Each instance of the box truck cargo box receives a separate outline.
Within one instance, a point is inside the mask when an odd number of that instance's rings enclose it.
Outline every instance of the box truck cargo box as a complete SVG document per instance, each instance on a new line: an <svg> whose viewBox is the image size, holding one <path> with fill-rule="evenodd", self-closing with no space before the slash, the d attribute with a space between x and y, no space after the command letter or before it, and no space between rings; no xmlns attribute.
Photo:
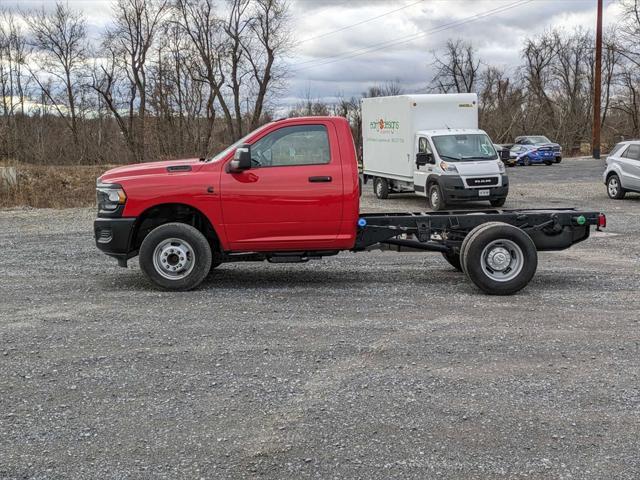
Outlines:
<svg viewBox="0 0 640 480"><path fill-rule="evenodd" d="M428 198L430 207L435 210L439 210L452 203L467 201L489 200L493 206L503 206L508 193L508 181L503 164L487 134L478 128L478 103L476 94L424 94L369 98L362 99L363 143L363 171L365 180L373 180L375 194L380 198L387 198L389 193L412 192Z"/></svg>

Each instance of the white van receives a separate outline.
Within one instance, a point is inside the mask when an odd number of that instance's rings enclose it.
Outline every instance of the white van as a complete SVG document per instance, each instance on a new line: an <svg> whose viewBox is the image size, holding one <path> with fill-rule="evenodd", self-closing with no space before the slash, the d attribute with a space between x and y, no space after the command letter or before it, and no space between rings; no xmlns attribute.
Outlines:
<svg viewBox="0 0 640 480"><path fill-rule="evenodd" d="M441 210L449 204L468 201L488 200L494 208L504 205L508 192L508 180L504 166L487 134L478 128L478 109L477 94L432 94L366 98L362 100L363 158L363 171L365 182L373 179L374 191L378 198L385 199L391 193L414 192L418 195L427 197L431 210Z"/></svg>

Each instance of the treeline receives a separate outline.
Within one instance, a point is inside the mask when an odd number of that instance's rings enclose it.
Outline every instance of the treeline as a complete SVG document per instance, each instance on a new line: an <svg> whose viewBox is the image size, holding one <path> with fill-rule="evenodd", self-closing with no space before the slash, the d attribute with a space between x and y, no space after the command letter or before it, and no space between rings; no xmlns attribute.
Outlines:
<svg viewBox="0 0 640 480"><path fill-rule="evenodd" d="M83 14L60 2L51 10L0 11L0 159L38 164L105 164L211 154L271 118L287 77L284 60L293 47L287 0L113 0L111 21L98 40L90 38ZM521 65L507 69L491 64L491 59L479 58L476 48L462 40L450 40L443 49L431 53L432 79L425 79L424 92L478 92L480 103L480 124L496 142L507 143L519 134L543 134L562 144L568 153L591 139L595 53L593 31L578 28L572 31L556 29L525 40L521 50ZM602 84L602 139L605 149L623 138L640 138L640 8L638 0L621 0L622 14L615 30L605 32ZM363 94L329 103L314 99L311 91L290 115L342 115L350 120L358 147L361 141L360 98L407 92L398 81L372 86Z"/></svg>
<svg viewBox="0 0 640 480"><path fill-rule="evenodd" d="M111 25L102 32L98 43L90 41L84 16L60 1L53 10L5 11L0 13L0 159L41 164L85 163L115 163L190 155L204 155L241 136L269 119L269 103L281 86L284 72L281 58L289 47L287 0L230 0L221 6L213 0L113 0Z"/></svg>

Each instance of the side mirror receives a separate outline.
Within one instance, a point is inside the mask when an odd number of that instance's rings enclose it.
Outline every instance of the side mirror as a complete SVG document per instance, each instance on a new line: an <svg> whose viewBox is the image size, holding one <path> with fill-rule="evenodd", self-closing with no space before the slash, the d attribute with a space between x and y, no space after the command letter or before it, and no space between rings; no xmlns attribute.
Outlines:
<svg viewBox="0 0 640 480"><path fill-rule="evenodd" d="M416 165L419 166L423 166L429 164L434 164L435 162L435 158L434 160L433 154L426 152L419 152L416 156Z"/></svg>
<svg viewBox="0 0 640 480"><path fill-rule="evenodd" d="M234 173L238 173L251 168L251 146L248 144L243 144L236 148L235 152L234 157L229 164L229 172Z"/></svg>
<svg viewBox="0 0 640 480"><path fill-rule="evenodd" d="M504 161L509 161L510 159L510 150L508 149L504 148L499 151L499 153L500 159Z"/></svg>

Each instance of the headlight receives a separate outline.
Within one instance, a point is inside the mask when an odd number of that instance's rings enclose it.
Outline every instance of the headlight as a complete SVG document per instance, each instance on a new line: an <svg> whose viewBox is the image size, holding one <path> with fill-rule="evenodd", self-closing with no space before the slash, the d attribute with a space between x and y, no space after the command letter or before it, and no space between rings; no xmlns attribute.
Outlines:
<svg viewBox="0 0 640 480"><path fill-rule="evenodd" d="M96 188L98 209L102 211L113 212L120 206L125 204L127 198L126 194L120 185L116 184L98 184Z"/></svg>
<svg viewBox="0 0 640 480"><path fill-rule="evenodd" d="M455 165L449 164L443 161L441 161L440 164L440 168L444 171L451 172L455 172L457 173L458 171Z"/></svg>
<svg viewBox="0 0 640 480"><path fill-rule="evenodd" d="M505 166L503 162L499 160L497 163L498 165L499 171L501 174L506 172Z"/></svg>

